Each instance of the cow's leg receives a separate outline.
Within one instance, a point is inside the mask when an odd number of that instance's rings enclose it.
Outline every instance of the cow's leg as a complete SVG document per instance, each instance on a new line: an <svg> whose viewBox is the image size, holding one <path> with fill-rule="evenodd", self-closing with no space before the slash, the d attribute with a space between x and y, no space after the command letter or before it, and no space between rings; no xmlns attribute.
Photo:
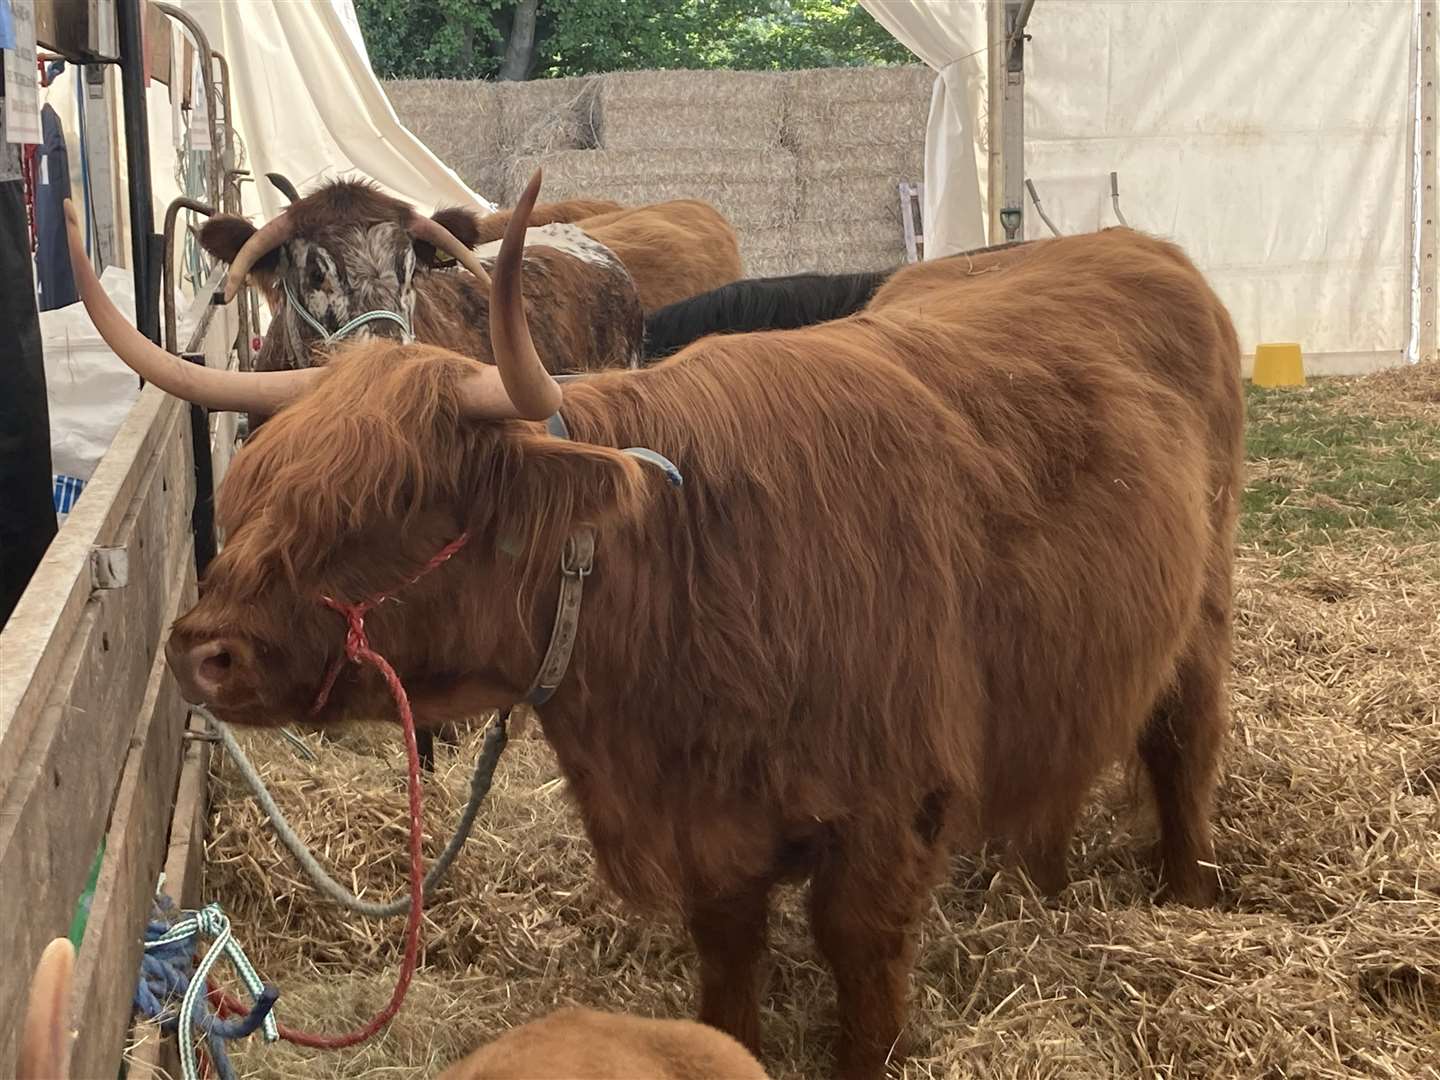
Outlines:
<svg viewBox="0 0 1440 1080"><path fill-rule="evenodd" d="M700 1020L732 1036L758 1057L761 1052L759 1001L760 962L765 952L769 901L772 883L768 878L732 895L691 900L687 912L687 921L700 958L701 978Z"/></svg>
<svg viewBox="0 0 1440 1080"><path fill-rule="evenodd" d="M1011 842L1010 855L1012 862L1023 869L1041 895L1056 896L1069 884L1068 854L1072 838L1077 807L1067 805L1051 815L1047 822L1024 837Z"/></svg>
<svg viewBox="0 0 1440 1080"><path fill-rule="evenodd" d="M1199 648L1181 662L1174 681L1155 706L1140 739L1139 750L1150 779L1157 804L1161 838L1157 851L1163 898L1196 905L1212 903L1218 888L1210 826L1211 805L1226 724L1223 672L1227 650Z"/></svg>
<svg viewBox="0 0 1440 1080"><path fill-rule="evenodd" d="M875 1080L883 1075L887 1060L899 1050L917 927L930 886L942 868L947 847L941 827L925 828L917 821L917 830L882 836L841 835L823 858L811 882L809 915L817 944L836 979L839 1030L836 1075L846 1080Z"/></svg>
<svg viewBox="0 0 1440 1080"><path fill-rule="evenodd" d="M427 729L417 729L415 733L419 762L421 770L426 773L433 773L435 764L434 733Z"/></svg>

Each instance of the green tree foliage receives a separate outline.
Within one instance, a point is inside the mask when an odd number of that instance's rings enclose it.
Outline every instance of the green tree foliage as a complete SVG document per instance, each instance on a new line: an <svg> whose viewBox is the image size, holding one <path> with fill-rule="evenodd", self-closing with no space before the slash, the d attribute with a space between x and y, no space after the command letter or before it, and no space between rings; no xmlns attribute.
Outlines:
<svg viewBox="0 0 1440 1080"><path fill-rule="evenodd" d="M540 0L534 48L529 67L532 77L556 77L626 70L691 68L754 70L906 63L915 59L854 0ZM381 77L493 78L501 66L516 4L514 0L354 0L372 63Z"/></svg>

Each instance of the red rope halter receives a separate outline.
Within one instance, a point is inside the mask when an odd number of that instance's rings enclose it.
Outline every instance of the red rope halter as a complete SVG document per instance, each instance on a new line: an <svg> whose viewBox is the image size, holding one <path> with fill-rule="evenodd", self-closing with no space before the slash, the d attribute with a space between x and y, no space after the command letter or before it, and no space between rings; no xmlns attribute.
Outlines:
<svg viewBox="0 0 1440 1080"><path fill-rule="evenodd" d="M327 1036L293 1029L282 1023L278 1025L281 1038L298 1045L319 1049L342 1049L367 1041L398 1014L416 970L423 905L422 794L418 749L412 708L401 680L387 660L369 645L364 620L368 613L448 560L469 541L468 531L446 545L414 575L391 590L356 604L347 604L322 595L321 602L344 617L348 626L343 654L330 667L310 714L315 715L325 705L344 662L373 665L385 680L400 717L406 747L409 826L409 906L401 971L389 1003L363 1027L343 1035ZM237 999L212 987L211 997L219 996L218 1006L226 1015L246 1014L249 1010Z"/></svg>

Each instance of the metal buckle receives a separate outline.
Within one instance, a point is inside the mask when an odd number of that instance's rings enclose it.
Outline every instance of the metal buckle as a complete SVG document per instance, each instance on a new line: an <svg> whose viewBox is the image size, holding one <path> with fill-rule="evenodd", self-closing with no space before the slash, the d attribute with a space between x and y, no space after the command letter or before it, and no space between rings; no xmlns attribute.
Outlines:
<svg viewBox="0 0 1440 1080"><path fill-rule="evenodd" d="M593 568L594 544L594 535L589 529L583 529L571 534L566 540L561 559L561 571L565 576L583 579L589 576Z"/></svg>

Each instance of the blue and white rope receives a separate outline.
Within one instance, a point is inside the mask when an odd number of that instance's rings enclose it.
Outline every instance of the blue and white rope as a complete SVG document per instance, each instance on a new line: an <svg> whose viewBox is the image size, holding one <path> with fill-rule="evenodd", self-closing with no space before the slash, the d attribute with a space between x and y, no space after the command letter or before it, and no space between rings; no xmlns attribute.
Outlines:
<svg viewBox="0 0 1440 1080"><path fill-rule="evenodd" d="M195 1043L195 1028L205 1023L204 1003L210 973L222 956L228 958L253 998L258 1002L266 998L273 1003L275 991L264 984L240 945L233 937L228 918L216 903L182 917L162 935L145 943L147 953L192 940L202 935L212 939L212 943L190 978L181 1003L179 1016L185 1022L177 1022L183 1080L200 1080ZM260 1026L265 1040L272 1042L279 1038L278 1026L272 1011L267 1008Z"/></svg>
<svg viewBox="0 0 1440 1080"><path fill-rule="evenodd" d="M384 309L368 311L349 320L332 333L310 313L294 294L288 281L282 281L283 288L288 304L300 317L308 325L328 344L345 336L357 329L372 322L383 321L393 322L400 326L407 339L413 337L409 322L404 316L396 312Z"/></svg>

